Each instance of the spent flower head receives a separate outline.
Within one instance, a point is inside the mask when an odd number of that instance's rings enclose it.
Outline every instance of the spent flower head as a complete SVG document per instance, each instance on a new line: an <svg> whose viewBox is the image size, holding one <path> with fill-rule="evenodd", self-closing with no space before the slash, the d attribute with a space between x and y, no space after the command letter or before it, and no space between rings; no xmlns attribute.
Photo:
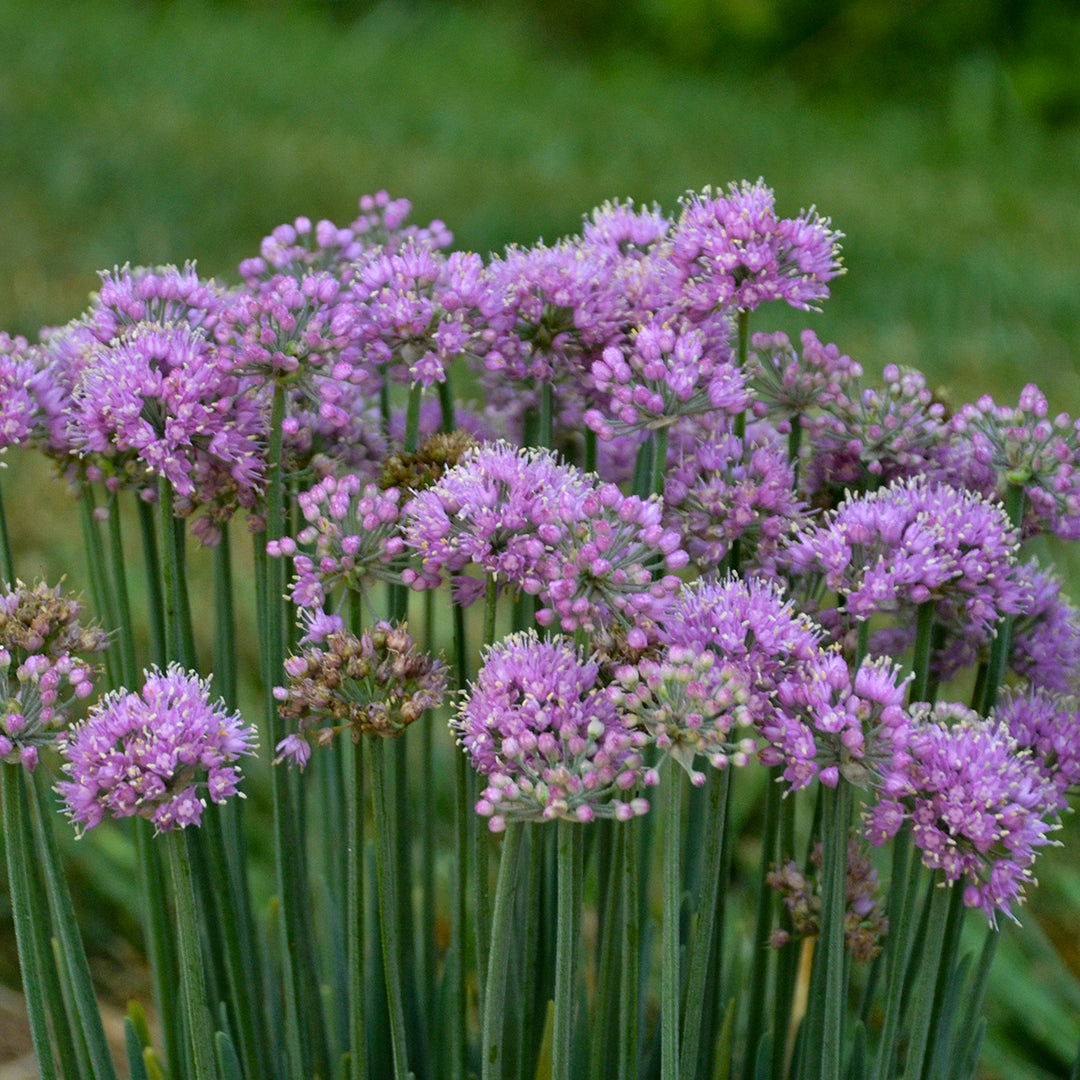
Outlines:
<svg viewBox="0 0 1080 1080"><path fill-rule="evenodd" d="M278 761L288 760L303 768L310 757L312 744L325 746L346 731L355 743L364 735L388 739L398 737L428 710L442 706L447 684L446 664L417 650L404 624L381 622L358 637L338 626L317 638L319 643L284 661L289 683L274 690L282 719L298 727L277 745Z"/></svg>
<svg viewBox="0 0 1080 1080"><path fill-rule="evenodd" d="M80 603L61 593L60 585L51 588L42 581L29 588L19 580L13 584L4 583L0 603L0 694L4 703L0 720L0 760L19 762L33 771L41 749L53 743L57 731L67 725L72 702L89 698L98 668L89 657L106 649L107 636L100 628L82 623Z"/></svg>

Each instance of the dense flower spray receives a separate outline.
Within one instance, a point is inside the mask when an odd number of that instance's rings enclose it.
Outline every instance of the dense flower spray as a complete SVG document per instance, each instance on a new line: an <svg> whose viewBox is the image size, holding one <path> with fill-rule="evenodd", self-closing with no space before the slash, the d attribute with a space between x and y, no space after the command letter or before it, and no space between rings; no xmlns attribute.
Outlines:
<svg viewBox="0 0 1080 1080"><path fill-rule="evenodd" d="M980 907L994 925L999 912L1014 918L1012 907L1023 900L1025 885L1033 882L1032 867L1040 848L1050 843L1056 817L1057 793L1028 753L1024 753L1002 720L985 719L955 703L921 706L911 742L911 766L883 778L883 797L868 812L867 831L870 841L879 846L895 835L905 820L911 822L912 838L928 868L942 871L945 882L964 882L963 901L969 907Z"/></svg>
<svg viewBox="0 0 1080 1080"><path fill-rule="evenodd" d="M57 785L72 822L83 830L94 828L108 816L120 818L136 815L150 819L159 833L200 823L205 804L203 792L216 804L238 793L238 758L254 753L255 731L236 713L229 713L222 702L211 704L208 682L172 663L164 672L155 668L147 673L141 692L117 691L106 696L93 708L85 721L59 739L67 779Z"/></svg>
<svg viewBox="0 0 1080 1080"><path fill-rule="evenodd" d="M589 821L600 815L625 820L646 812L649 804L639 796L624 801L620 794L657 781L655 772L645 768L641 751L646 739L643 732L632 730L597 680L599 664L586 659L565 640L546 642L531 633L514 635L489 649L477 678L452 725L462 747L487 784L476 807L494 832L504 829L507 819Z"/></svg>

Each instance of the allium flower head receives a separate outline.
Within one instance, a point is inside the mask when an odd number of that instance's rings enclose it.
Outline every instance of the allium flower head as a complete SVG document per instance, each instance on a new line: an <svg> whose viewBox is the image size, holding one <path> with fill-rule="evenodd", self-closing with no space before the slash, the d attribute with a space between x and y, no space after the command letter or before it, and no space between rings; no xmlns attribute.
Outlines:
<svg viewBox="0 0 1080 1080"><path fill-rule="evenodd" d="M60 586L50 587L42 582L30 588L18 581L12 585L4 582L0 603L0 693L3 704L0 720L0 760L20 762L31 771L36 766L40 750L54 741L56 732L68 722L68 710L74 699L85 699L90 695L97 666L83 657L103 651L108 643L104 631L82 623L79 602L61 594Z"/></svg>
<svg viewBox="0 0 1080 1080"><path fill-rule="evenodd" d="M36 366L30 358L27 341L20 337L11 338L6 332L0 332L0 453L8 447L26 444L37 426L40 407L34 393L35 382L38 377Z"/></svg>
<svg viewBox="0 0 1080 1080"><path fill-rule="evenodd" d="M723 430L687 440L678 460L665 479L664 497L668 523L680 530L684 546L700 569L718 568L736 540L740 540L742 557L764 559L772 556L780 542L804 510L795 493L795 474L784 447L774 438L768 439L762 425L754 425L743 440Z"/></svg>
<svg viewBox="0 0 1080 1080"><path fill-rule="evenodd" d="M976 464L990 470L996 481L997 495L1003 495L1007 484L1021 485L1027 497L1028 513L1024 528L1026 533L1045 529L1067 540L1080 539L1080 420L1073 421L1065 414L1050 418L1046 398L1035 384L1028 384L1021 393L1017 407L997 406L988 395L963 408L952 421L952 428L959 438L968 441Z"/></svg>
<svg viewBox="0 0 1080 1080"><path fill-rule="evenodd" d="M389 739L398 737L429 709L441 707L448 683L445 664L416 650L404 624L381 623L358 637L339 628L319 637L319 644L285 660L288 685L274 689L282 719L297 722L298 729L277 745L278 761L288 759L303 768L310 756L312 743L324 747L340 734L348 731L354 742L365 735Z"/></svg>
<svg viewBox="0 0 1080 1080"><path fill-rule="evenodd" d="M180 324L210 334L226 301L223 289L214 282L200 279L193 263L188 263L181 269L174 266L155 268L132 268L128 266L101 273L101 283L88 316L88 323L103 343L109 343L124 335L132 327L146 322L162 326Z"/></svg>
<svg viewBox="0 0 1080 1080"><path fill-rule="evenodd" d="M872 489L892 481L937 472L937 459L947 435L943 405L935 401L923 375L914 369L891 364L884 368L881 386L864 386L860 379L845 379L838 386L830 386L820 397L820 409L802 419L802 426L808 430L810 447L802 477L803 489L820 504L831 504L840 492ZM804 338L804 359L821 368L820 347L806 351Z"/></svg>
<svg viewBox="0 0 1080 1080"><path fill-rule="evenodd" d="M218 369L204 333L183 323L164 325L141 322L111 344L90 349L71 397L69 436L76 450L109 459L119 472L131 458L155 475L166 478L178 496L196 502L210 501L209 490L218 495L222 486L233 489L235 502L251 507L262 484L261 461L262 420L252 403L237 399L238 381Z"/></svg>
<svg viewBox="0 0 1080 1080"><path fill-rule="evenodd" d="M1059 812L1068 808L1067 795L1080 789L1080 701L1074 696L1061 694L1039 687L1029 686L1022 689L1003 688L993 714L995 719L1006 727L1021 749L1030 748L1035 763L1052 785L1057 796L1056 807Z"/></svg>
<svg viewBox="0 0 1080 1080"><path fill-rule="evenodd" d="M1080 610L1061 592L1061 582L1051 575L1040 571L1036 564L1029 563L1019 568L1018 581L1031 587L1031 598L1014 621L1010 638L1010 668L1034 685L1061 693L1073 693L1080 683Z"/></svg>
<svg viewBox="0 0 1080 1080"><path fill-rule="evenodd" d="M782 300L799 309L808 310L829 295L828 282L842 272L839 251L841 234L832 229L827 219L821 219L813 209L793 219L779 219L775 213L773 192L760 180L755 184L730 185L727 195L717 195L708 187L699 194L691 193L683 202L683 212L673 228L669 256L691 318L698 318L721 308L754 309L766 301Z"/></svg>
<svg viewBox="0 0 1080 1080"><path fill-rule="evenodd" d="M210 703L208 682L174 664L165 670L149 670L141 692L116 691L100 700L82 724L66 733L60 741L67 779L56 785L73 823L84 831L99 825L106 816L121 818L136 815L150 819L159 833L200 823L205 804L202 792L217 804L236 794L241 774L235 763L242 756L253 753L254 729L244 724L238 713L228 713L223 702Z"/></svg>
<svg viewBox="0 0 1080 1080"><path fill-rule="evenodd" d="M754 414L760 418L767 415L789 418L816 412L847 399L847 388L862 376L862 368L832 344L823 345L812 330L804 330L801 336L801 352L797 354L786 333L755 334L751 340L752 351L749 364L750 384L755 393Z"/></svg>
<svg viewBox="0 0 1080 1080"><path fill-rule="evenodd" d="M866 829L871 843L879 846L895 835L906 818L911 821L913 843L921 850L924 866L941 871L946 882L964 881L964 904L982 909L994 926L999 911L1012 917L1012 904L1022 902L1025 884L1034 881L1031 869L1039 849L1052 841L1057 794L1028 752L1022 751L1002 720L983 718L957 704L940 703L921 712L911 744L912 763L907 770L885 779L884 796L869 812Z"/></svg>
<svg viewBox="0 0 1080 1080"><path fill-rule="evenodd" d="M634 647L643 647L654 624L680 582L673 574L653 579L653 568L680 569L687 561L676 533L663 527L661 502L625 496L614 484L601 484L596 477L560 463L550 451L515 450L505 443L479 446L433 485L410 500L403 509L405 543L419 553L421 569L406 568L401 577L415 588L435 587L444 573L459 574L472 563L483 572L543 601L537 618L545 627L557 621L564 631L590 630L615 623L632 634Z"/></svg>
<svg viewBox="0 0 1080 1080"><path fill-rule="evenodd" d="M801 700L791 709L784 702L794 694L789 684L799 685L814 681L813 664L821 662L823 654L818 631L810 619L796 612L775 582L731 576L721 581L698 581L681 589L662 621L660 639L661 648L714 652L733 673L748 695L744 705L764 743L759 756L768 766L786 762L791 783L806 784L813 775L814 741L800 717Z"/></svg>
<svg viewBox="0 0 1080 1080"><path fill-rule="evenodd" d="M708 347L703 332L690 326L681 327L652 321L639 329L626 346L610 345L589 366L594 394L603 402L602 407L586 410L584 422L607 442L619 432L654 429L672 424L681 417L716 412L740 415L751 401L742 374L732 362L731 349Z"/></svg>
<svg viewBox="0 0 1080 1080"><path fill-rule="evenodd" d="M1011 576L1019 539L1001 508L976 494L921 480L895 483L870 494L849 497L821 523L801 530L789 543L783 556L797 573L822 576L828 589L844 597L845 612L856 620L930 601L939 602L938 618L945 622L988 629L1004 614L1019 612L1024 593Z"/></svg>
<svg viewBox="0 0 1080 1080"><path fill-rule="evenodd" d="M643 784L656 784L656 772L645 770L641 753L645 733L630 729L597 680L599 665L586 659L565 640L542 642L532 632L510 636L488 650L476 681L451 726L475 768L488 782L475 809L488 820L491 831L504 829L507 819L590 821L600 815L625 821L648 810L648 803L640 797L624 801L620 796Z"/></svg>
<svg viewBox="0 0 1080 1080"><path fill-rule="evenodd" d="M747 764L757 747L752 729L753 717L746 705L750 695L737 668L721 660L718 655L698 643L690 646L674 646L662 652L660 659L643 658L635 665L621 665L607 695L630 719L631 723L644 729L657 749L673 758L686 772L696 787L704 783L707 776L694 766L698 755L716 769Z"/></svg>
<svg viewBox="0 0 1080 1080"><path fill-rule="evenodd" d="M405 549L397 526L400 513L400 491L394 487L384 491L374 484L364 485L358 475L348 474L339 478L329 476L298 496L298 505L307 524L295 538L286 537L267 546L271 557L292 556L296 578L291 593L292 602L302 608L320 608L325 604L331 592L340 587L360 592L369 577L398 581L399 577L391 564Z"/></svg>

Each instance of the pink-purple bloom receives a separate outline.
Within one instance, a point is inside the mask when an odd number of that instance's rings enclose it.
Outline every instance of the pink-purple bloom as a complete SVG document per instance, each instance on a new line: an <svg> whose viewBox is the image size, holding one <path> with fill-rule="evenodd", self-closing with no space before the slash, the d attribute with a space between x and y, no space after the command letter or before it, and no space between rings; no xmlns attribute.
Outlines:
<svg viewBox="0 0 1080 1080"><path fill-rule="evenodd" d="M598 681L599 664L586 658L565 639L544 642L533 632L512 635L487 650L481 669L451 727L485 784L475 810L488 819L491 831L502 831L508 819L588 822L599 816L627 820L648 810L648 802L632 793L640 786L656 784L656 772L645 768L641 752L646 736L630 727Z"/></svg>
<svg viewBox="0 0 1080 1080"><path fill-rule="evenodd" d="M163 672L155 668L147 672L141 692L116 691L103 698L92 709L84 722L60 738L66 778L57 785L72 822L83 831L96 827L107 817L120 818L136 815L150 819L158 833L200 824L206 796L215 804L237 794L241 773L235 762L254 751L255 729L245 724L238 713L230 713L222 700L211 704L209 682L173 663Z"/></svg>
<svg viewBox="0 0 1080 1080"><path fill-rule="evenodd" d="M753 309L768 301L781 300L796 308L808 310L829 295L828 283L842 272L839 242L843 235L832 229L827 219L820 218L813 209L793 219L781 219L776 215L773 192L760 180L755 184L731 185L725 195L716 194L710 189L688 195L671 235L669 257L690 318L701 318L721 308Z"/></svg>
<svg viewBox="0 0 1080 1080"><path fill-rule="evenodd" d="M848 498L820 524L804 528L790 541L782 557L798 574L819 575L828 589L844 598L844 612L855 621L936 601L939 620L950 624L988 629L1003 615L1019 612L1025 593L1011 576L1019 539L1000 506L970 492L918 479Z"/></svg>
<svg viewBox="0 0 1080 1080"><path fill-rule="evenodd" d="M1023 751L1002 720L984 718L952 702L920 707L910 747L911 765L883 779L883 796L867 815L867 834L872 843L879 846L891 839L906 821L910 821L912 838L926 867L941 871L946 883L963 882L964 905L981 908L994 926L999 912L1013 917L1012 906L1023 901L1025 886L1033 881L1032 867L1039 850L1050 842L1056 816L1057 794L1028 751Z"/></svg>
<svg viewBox="0 0 1080 1080"><path fill-rule="evenodd" d="M1080 790L1080 700L1073 696L1058 693L1036 686L1020 688L1003 688L994 711L994 718L1005 727L1021 749L1030 748L1035 763L1052 785L1057 797L1056 808L1063 813L1068 807L1067 795Z"/></svg>
<svg viewBox="0 0 1080 1080"><path fill-rule="evenodd" d="M416 589L438 586L444 574L461 575L469 566L542 601L537 617L542 626L557 624L567 633L580 628L591 632L614 625L626 633L633 647L643 647L680 581L673 573L655 576L653 570L680 570L687 562L676 532L664 527L660 500L625 496L615 485L598 482L597 477L561 463L548 451L520 451L501 443L478 447L428 489L417 494L403 509L405 543L417 552L421 567L403 570L402 579Z"/></svg>

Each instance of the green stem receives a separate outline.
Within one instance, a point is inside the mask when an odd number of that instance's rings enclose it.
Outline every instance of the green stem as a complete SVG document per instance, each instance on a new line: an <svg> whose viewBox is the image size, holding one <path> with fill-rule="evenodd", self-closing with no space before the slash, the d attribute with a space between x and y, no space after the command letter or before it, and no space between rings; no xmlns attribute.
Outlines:
<svg viewBox="0 0 1080 1080"><path fill-rule="evenodd" d="M398 924L398 899L396 895L395 851L390 825L387 785L389 764L386 757L385 740L374 738L369 742L371 764L376 856L376 870L379 901L379 919L389 1015L391 1041L395 1080L406 1080L409 1076L406 1029L402 998L402 981L399 961Z"/></svg>
<svg viewBox="0 0 1080 1080"><path fill-rule="evenodd" d="M626 822L620 831L624 852L623 861L622 916L621 932L622 950L620 977L620 1001L619 1078L637 1077L639 1053L638 1040L639 986L641 935L639 855L638 821Z"/></svg>
<svg viewBox="0 0 1080 1080"><path fill-rule="evenodd" d="M654 446L652 465L652 474L650 480L650 491L663 497L665 486L667 465L669 434L669 427L665 425L655 430L653 434Z"/></svg>
<svg viewBox="0 0 1080 1080"><path fill-rule="evenodd" d="M518 879L518 866L524 832L524 823L513 821L508 823L503 839L492 916L492 934L484 1001L481 1068L483 1080L502 1080L503 1070L505 991L513 936L514 908Z"/></svg>
<svg viewBox="0 0 1080 1080"><path fill-rule="evenodd" d="M669 759L664 816L665 836L662 881L661 1014L662 1035L661 1048L661 1080L677 1080L679 1064L680 944L679 939L679 918L681 905L680 848L679 838L681 829L682 772L673 760Z"/></svg>
<svg viewBox="0 0 1080 1080"><path fill-rule="evenodd" d="M717 899L722 886L721 869L727 838L727 796L731 781L731 766L708 778L706 821L702 838L703 854L700 894L697 907L697 919L688 949L686 1005L681 1046L681 1080L694 1080L697 1074L705 1005L707 1000L706 989L709 961L715 931Z"/></svg>
<svg viewBox="0 0 1080 1080"><path fill-rule="evenodd" d="M208 1002L199 936L199 922L186 837L183 830L177 829L166 835L165 840L176 907L176 928L180 960L180 983L194 1065L194 1080L216 1080L217 1072L215 1063L213 1030Z"/></svg>
<svg viewBox="0 0 1080 1080"><path fill-rule="evenodd" d="M580 825L559 818L557 825L557 920L554 1007L551 1080L571 1080L575 1005L575 955L577 947L577 914L575 909L578 832Z"/></svg>
<svg viewBox="0 0 1080 1080"><path fill-rule="evenodd" d="M115 1070L105 1036L83 944L67 884L61 867L58 846L53 827L55 809L48 794L35 775L28 785L30 815L40 870L43 876L53 925L65 963L68 984L94 1074L95 1080L115 1080Z"/></svg>
<svg viewBox="0 0 1080 1080"><path fill-rule="evenodd" d="M168 659L178 661L185 669L194 670L196 666L194 641L185 572L185 533L184 522L173 515L174 502L172 486L162 478L159 489L162 534L165 546L164 577L166 648Z"/></svg>
<svg viewBox="0 0 1080 1080"><path fill-rule="evenodd" d="M40 955L40 944L48 935L41 932L47 921L47 911L42 909L42 898L38 889L32 886L32 867L38 856L33 849L31 831L28 822L24 772L21 765L3 762L0 766L0 801L2 805L4 835L8 872L9 896L23 989L32 1040L41 1080L55 1080L57 1072L49 1035L48 1018L51 1010L57 1022L60 1018L56 1001L47 1006L44 967L52 958Z"/></svg>
<svg viewBox="0 0 1080 1080"><path fill-rule="evenodd" d="M107 549L111 566L111 579L118 620L120 665L121 677L125 686L132 687L138 678L134 633L134 628L127 584L127 564L124 554L121 527L119 500L114 493L108 501L108 524L109 544Z"/></svg>
<svg viewBox="0 0 1080 1080"><path fill-rule="evenodd" d="M136 499L137 515L139 520L144 566L144 583L147 591L151 660L163 669L167 661L165 638L165 605L162 590L162 573L155 524L154 506L142 499Z"/></svg>
<svg viewBox="0 0 1080 1080"><path fill-rule="evenodd" d="M749 335L749 310L739 308L737 314L737 367L745 373L748 359ZM743 440L745 436L746 416L744 411L735 417L734 433L739 440Z"/></svg>
<svg viewBox="0 0 1080 1080"><path fill-rule="evenodd" d="M851 785L841 778L836 788L825 790L823 841L821 934L818 946L820 959L825 964L823 982L824 996L821 1039L821 1080L840 1080L843 1062L843 1034L846 993L844 937L845 922L848 834L852 810L853 796Z"/></svg>
<svg viewBox="0 0 1080 1080"><path fill-rule="evenodd" d="M347 860L346 941L348 971L349 1080L367 1080L366 1023L366 982L364 896L364 816L364 786L362 745L347 738L344 749L344 765L346 781L346 856Z"/></svg>
<svg viewBox="0 0 1080 1080"><path fill-rule="evenodd" d="M134 822L136 857L141 897L143 926L152 979L154 1004L161 1019L164 1051L173 1075L180 1078L187 1075L181 1011L177 996L177 960L160 850L153 842L152 827L148 821L140 819Z"/></svg>
<svg viewBox="0 0 1080 1080"><path fill-rule="evenodd" d="M930 910L925 935L920 944L921 960L917 980L912 989L912 1021L910 1026L904 1080L921 1080L932 1020L936 985L946 933L951 890L937 884L933 889Z"/></svg>
<svg viewBox="0 0 1080 1080"><path fill-rule="evenodd" d="M758 874L757 908L751 968L746 1045L751 1052L758 1046L764 1031L765 1003L771 957L769 938L772 928L775 893L767 884L766 877L776 860L782 790L780 766L774 766L769 770L765 795L766 799L762 832L762 849ZM750 1052L744 1062L744 1074L749 1078L756 1065Z"/></svg>
<svg viewBox="0 0 1080 1080"><path fill-rule="evenodd" d="M988 715L996 704L999 691L1004 684L1011 647L1012 629L1014 620L1013 616L1006 616L998 621L995 636L991 644L981 711L984 715ZM1011 524L1019 531L1022 525L1026 504L1026 494L1023 485L1009 482L1005 495L1005 509Z"/></svg>
<svg viewBox="0 0 1080 1080"><path fill-rule="evenodd" d="M112 631L116 629L118 622L113 602L112 590L108 588L108 578L107 559L95 515L94 489L88 481L84 481L78 501L83 544L87 560L88 577L94 607L106 629ZM105 650L104 659L109 687L115 689L122 685L119 663L120 657L111 650Z"/></svg>
<svg viewBox="0 0 1080 1080"><path fill-rule="evenodd" d="M403 449L406 454L416 453L419 445L419 437L420 417L423 387L421 383L417 382L411 385L406 411L406 419L403 445Z"/></svg>
<svg viewBox="0 0 1080 1080"><path fill-rule="evenodd" d="M230 540L227 522L221 526L221 537L212 554L212 585L214 596L215 626L214 670L221 694L230 709L237 708L236 649L236 627Z"/></svg>
<svg viewBox="0 0 1080 1080"><path fill-rule="evenodd" d="M553 387L550 380L544 380L540 386L540 401L538 421L537 443L540 447L553 448Z"/></svg>
<svg viewBox="0 0 1080 1080"><path fill-rule="evenodd" d="M311 1047L305 1031L305 998L300 964L305 961L298 925L303 894L302 855L291 775L284 768L270 768L275 871L280 910L279 959L283 978L285 1043L293 1071L303 1076L311 1076ZM285 523L283 459L283 425L287 396L282 384L275 384L272 402L267 467L266 532L256 538L256 566L262 569L263 583L260 590L260 654L263 660L265 715L264 743L272 754L285 734L272 689L282 681L285 648L284 579L283 559L266 557L266 544L283 538Z"/></svg>
<svg viewBox="0 0 1080 1080"><path fill-rule="evenodd" d="M932 653L933 631L936 601L928 600L918 606L916 620L916 635L913 658L913 670L914 676L909 693L909 703L926 701L930 682L930 666Z"/></svg>
<svg viewBox="0 0 1080 1080"><path fill-rule="evenodd" d="M0 485L0 577L11 585L15 583L15 569L2 493L2 485Z"/></svg>

